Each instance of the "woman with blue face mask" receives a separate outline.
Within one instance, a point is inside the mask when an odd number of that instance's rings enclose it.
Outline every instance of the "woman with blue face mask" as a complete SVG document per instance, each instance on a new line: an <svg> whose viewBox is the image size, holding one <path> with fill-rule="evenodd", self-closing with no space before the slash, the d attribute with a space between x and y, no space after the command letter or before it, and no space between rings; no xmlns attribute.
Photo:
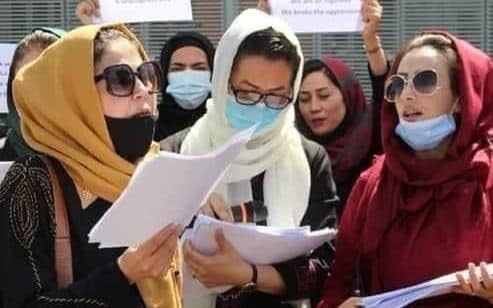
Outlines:
<svg viewBox="0 0 493 308"><path fill-rule="evenodd" d="M211 85L211 76L215 49L208 38L197 32L183 32L175 35L162 47L160 58L160 62L164 75L163 86L161 90L162 100L158 107L159 111L159 118L156 129L155 140L159 141L175 133L192 126L205 112L205 101L210 97Z"/></svg>
<svg viewBox="0 0 493 308"><path fill-rule="evenodd" d="M469 268L470 280L466 281L460 274L457 278L457 287L447 294L415 302L409 307L490 307L493 302L493 282L484 263L477 267L479 262L493 262L493 208L493 147L491 142L493 129L493 63L488 56L467 42L444 32L428 31L414 38L397 53L385 86L385 101L382 110L382 138L384 154L376 159L374 165L359 177L348 200L339 228L334 267L325 284L323 300L317 307L356 307L358 299L347 299L352 295L355 283L359 279L361 295L368 296L417 284L440 276Z"/></svg>
<svg viewBox="0 0 493 308"><path fill-rule="evenodd" d="M216 195L202 207L201 213L231 221L233 216L227 214L229 208L250 201L261 203L267 208L267 217L254 222L260 225L283 227L311 226L312 230L334 225L338 202L327 154L321 146L304 138L294 126L294 102L300 85L303 68L303 57L299 42L294 33L278 19L253 8L238 16L223 36L218 45L212 83L212 99L207 102L207 112L181 140L173 136L182 154L191 155L203 154L221 146L236 133L257 124L255 134L233 162L215 191ZM184 259L187 264L184 288L184 307L285 307L288 300L309 298L316 301L321 283L331 261L332 251L326 244L310 255L277 264L264 265L250 264L244 261L219 232L216 239L222 249L214 255L204 256L187 243L184 247ZM192 285L198 287L204 293L192 292ZM220 290L203 288L226 287Z"/></svg>

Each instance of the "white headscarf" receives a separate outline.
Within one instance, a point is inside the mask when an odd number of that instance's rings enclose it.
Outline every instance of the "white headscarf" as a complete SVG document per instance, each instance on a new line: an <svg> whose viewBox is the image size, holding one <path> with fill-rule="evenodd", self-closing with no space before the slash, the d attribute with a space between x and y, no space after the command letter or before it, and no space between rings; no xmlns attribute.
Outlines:
<svg viewBox="0 0 493 308"><path fill-rule="evenodd" d="M229 183L236 183L251 179L255 176L265 171L264 184L264 200L269 212L267 221L268 225L287 227L299 226L308 205L310 186L310 168L304 151L302 147L300 135L294 126L294 110L292 102L288 108L284 109L274 123L257 134L253 138L235 160L227 172L218 191L227 193ZM303 66L303 56L299 42L295 34L284 22L257 9L249 9L240 14L222 37L218 45L215 56L212 83L212 99L207 102L207 113L194 125L184 141L180 153L193 155L207 153L225 143L235 132L228 122L225 115L225 107L228 94L229 81L234 59L241 43L252 33L271 28L283 34L295 46L300 57L300 63L293 87L293 100L297 97L301 81Z"/></svg>

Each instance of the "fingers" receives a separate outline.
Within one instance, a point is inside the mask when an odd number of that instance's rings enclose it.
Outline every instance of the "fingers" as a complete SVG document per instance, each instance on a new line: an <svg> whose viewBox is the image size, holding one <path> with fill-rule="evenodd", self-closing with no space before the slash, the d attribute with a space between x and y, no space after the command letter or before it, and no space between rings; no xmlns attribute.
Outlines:
<svg viewBox="0 0 493 308"><path fill-rule="evenodd" d="M463 275L458 273L457 275L456 273L456 277L460 287L453 290L457 293L459 293L471 295L473 292L470 285L469 284L463 276Z"/></svg>
<svg viewBox="0 0 493 308"><path fill-rule="evenodd" d="M209 202L202 206L202 207L199 212L200 213L207 216L212 217L214 217L214 211L213 211L211 206Z"/></svg>
<svg viewBox="0 0 493 308"><path fill-rule="evenodd" d="M469 282L471 286L473 292L477 292L481 290L481 285L479 277L477 274L476 267L474 263L469 263L468 266L469 278Z"/></svg>
<svg viewBox="0 0 493 308"><path fill-rule="evenodd" d="M149 262L151 266L150 269L150 273L153 277L160 278L168 271L176 251L178 237L176 234L170 237L169 237L167 241L149 258Z"/></svg>
<svg viewBox="0 0 493 308"><path fill-rule="evenodd" d="M168 240L168 238L174 235L177 235L179 231L179 226L174 224L170 224L156 234L148 240L142 244L139 248L139 252L143 255L151 255L155 253L160 247L164 243Z"/></svg>
<svg viewBox="0 0 493 308"><path fill-rule="evenodd" d="M215 239L219 247L219 250L222 251L228 251L232 249L232 247L230 243L227 240L224 235L224 233L222 229L217 229L215 233Z"/></svg>
<svg viewBox="0 0 493 308"><path fill-rule="evenodd" d="M230 206L225 202L221 195L217 194L212 194L210 198L209 203L211 207L213 212L218 216L220 220L231 222L234 222L233 213Z"/></svg>

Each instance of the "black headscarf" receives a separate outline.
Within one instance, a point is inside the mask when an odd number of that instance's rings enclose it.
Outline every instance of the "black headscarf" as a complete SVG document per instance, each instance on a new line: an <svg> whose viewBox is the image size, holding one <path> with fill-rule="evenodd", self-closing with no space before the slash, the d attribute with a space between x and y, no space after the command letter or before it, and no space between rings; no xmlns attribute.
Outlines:
<svg viewBox="0 0 493 308"><path fill-rule="evenodd" d="M161 91L162 97L162 101L158 106L159 114L159 118L156 129L154 140L159 141L175 133L193 125L206 111L205 101L197 108L193 110L187 110L182 108L177 104L172 96L165 92L168 85L168 81L167 76L171 57L175 51L181 48L190 46L199 48L205 52L207 56L208 63L212 74L213 63L215 50L213 45L207 37L197 32L181 32L170 38L167 43L163 46L160 56L160 62L163 72L163 83Z"/></svg>

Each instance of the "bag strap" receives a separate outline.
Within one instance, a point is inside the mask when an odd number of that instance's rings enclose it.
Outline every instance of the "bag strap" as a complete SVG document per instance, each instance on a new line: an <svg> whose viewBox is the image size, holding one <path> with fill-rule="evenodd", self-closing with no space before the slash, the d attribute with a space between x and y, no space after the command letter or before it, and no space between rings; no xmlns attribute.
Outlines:
<svg viewBox="0 0 493 308"><path fill-rule="evenodd" d="M58 287L65 287L73 282L72 254L70 230L66 205L65 201L57 175L49 158L42 155L38 155L45 164L49 173L51 181L55 208L56 233L55 238L55 267Z"/></svg>

